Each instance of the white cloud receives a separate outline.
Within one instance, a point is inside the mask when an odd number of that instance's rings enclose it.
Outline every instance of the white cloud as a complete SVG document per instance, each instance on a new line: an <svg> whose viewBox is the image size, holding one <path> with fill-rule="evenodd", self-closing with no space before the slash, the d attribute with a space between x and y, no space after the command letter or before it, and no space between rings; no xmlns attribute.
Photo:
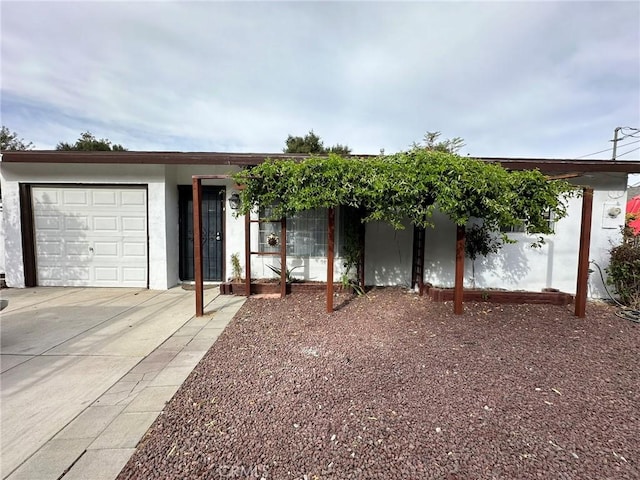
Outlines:
<svg viewBox="0 0 640 480"><path fill-rule="evenodd" d="M445 136L462 136L474 155L574 157L606 148L616 125L640 126L640 6L636 3L537 3L441 3L383 3L61 2L2 2L2 122L41 148L52 148L60 140L72 141L85 129L134 149L280 151L288 134L303 134L313 128L328 144L347 143L357 152L395 151L407 147L427 130L441 130Z"/></svg>

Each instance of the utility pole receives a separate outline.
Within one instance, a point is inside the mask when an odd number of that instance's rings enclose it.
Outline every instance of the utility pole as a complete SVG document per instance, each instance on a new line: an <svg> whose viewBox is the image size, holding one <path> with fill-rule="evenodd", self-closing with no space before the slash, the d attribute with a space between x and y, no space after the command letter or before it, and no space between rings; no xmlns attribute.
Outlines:
<svg viewBox="0 0 640 480"><path fill-rule="evenodd" d="M618 138L618 134L622 128L623 127L616 127L614 131L614 139L610 141L614 142L613 143L613 147L612 160L616 160L617 146Z"/></svg>
<svg viewBox="0 0 640 480"><path fill-rule="evenodd" d="M633 127L617 127L614 131L614 139L609 141L613 142L612 156L612 160L616 160L617 152L617 145L619 141L623 140L628 137L637 138L640 133L640 129ZM620 155L624 155L638 149L625 152ZM623 132L621 138L619 138L619 132ZM630 134L624 131L630 131ZM632 143L637 143L636 141Z"/></svg>

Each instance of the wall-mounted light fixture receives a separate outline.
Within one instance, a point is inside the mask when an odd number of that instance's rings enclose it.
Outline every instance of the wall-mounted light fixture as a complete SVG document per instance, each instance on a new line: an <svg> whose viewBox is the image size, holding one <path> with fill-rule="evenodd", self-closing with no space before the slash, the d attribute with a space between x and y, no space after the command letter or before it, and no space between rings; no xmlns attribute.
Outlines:
<svg viewBox="0 0 640 480"><path fill-rule="evenodd" d="M228 201L229 205L232 210L237 210L239 209L241 204L241 200L238 194L239 193L234 193L229 197Z"/></svg>

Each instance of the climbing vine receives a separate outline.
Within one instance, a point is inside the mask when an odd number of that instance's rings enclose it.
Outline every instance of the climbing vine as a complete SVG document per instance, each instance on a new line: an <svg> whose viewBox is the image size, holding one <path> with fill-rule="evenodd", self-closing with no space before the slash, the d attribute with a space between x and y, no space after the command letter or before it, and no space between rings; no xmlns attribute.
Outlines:
<svg viewBox="0 0 640 480"><path fill-rule="evenodd" d="M495 231L524 223L528 233L552 234L545 213L551 211L557 220L566 216L566 200L577 191L567 182L548 179L538 170L509 171L498 165L443 152L414 149L407 152L370 158L345 158L332 154L326 157L310 157L303 160L267 160L250 171L246 170L235 175L234 179L245 187L241 192L242 205L238 213L245 214L259 205L273 205L272 211L275 218L292 215L297 212L322 207L350 206L364 210L363 221L384 221L396 228L402 228L402 221L407 218L418 227L433 226L432 216L436 208L462 227L472 218L482 219L487 229Z"/></svg>

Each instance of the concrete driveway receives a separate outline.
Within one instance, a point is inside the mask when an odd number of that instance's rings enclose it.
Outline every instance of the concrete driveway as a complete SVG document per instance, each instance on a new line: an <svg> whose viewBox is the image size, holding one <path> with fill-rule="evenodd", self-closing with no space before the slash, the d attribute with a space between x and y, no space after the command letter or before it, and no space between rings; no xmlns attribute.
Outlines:
<svg viewBox="0 0 640 480"><path fill-rule="evenodd" d="M177 287L167 291L106 288L40 288L0 290L0 296L9 303L0 315L0 361L1 479L66 479L105 480L114 478L131 455L138 441L243 303L243 297L219 296L218 288L205 290L205 317L195 318L194 292Z"/></svg>

